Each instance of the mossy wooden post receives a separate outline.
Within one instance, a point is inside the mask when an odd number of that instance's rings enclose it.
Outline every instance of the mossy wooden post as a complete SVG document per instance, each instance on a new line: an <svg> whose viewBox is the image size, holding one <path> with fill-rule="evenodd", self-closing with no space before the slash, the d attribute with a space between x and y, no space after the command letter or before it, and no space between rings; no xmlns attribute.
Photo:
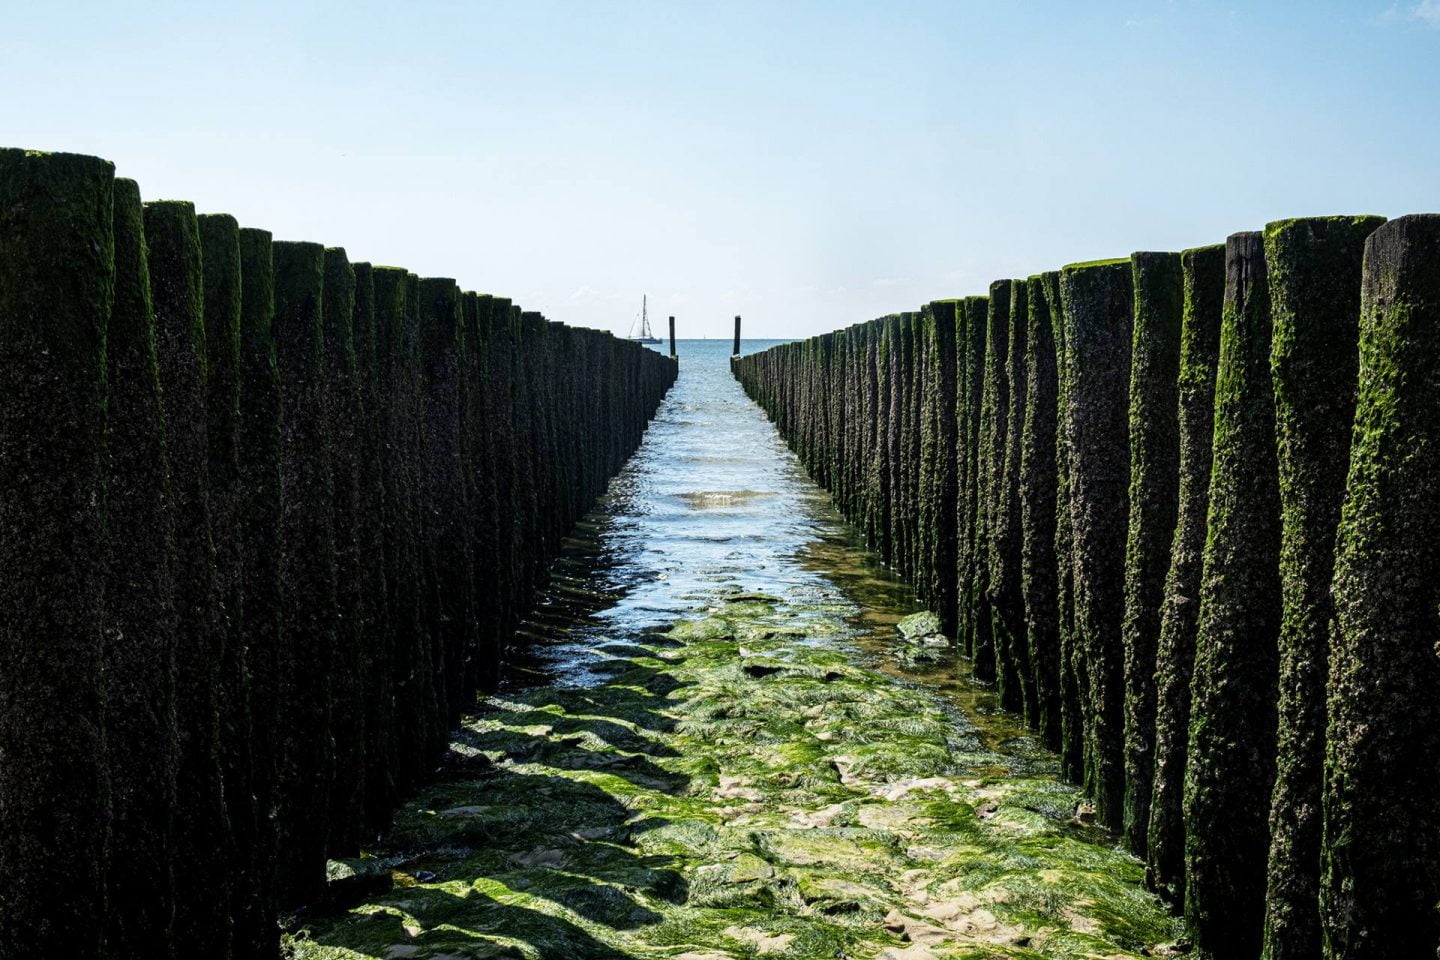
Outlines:
<svg viewBox="0 0 1440 960"><path fill-rule="evenodd" d="M1145 856L1153 775L1156 657L1162 600L1176 522L1179 484L1178 385L1180 344L1184 295L1180 254L1143 252L1131 255L1134 292L1134 317L1129 402L1130 481L1127 549L1125 557L1125 601L1122 631L1125 694L1124 727L1125 782L1123 828L1126 846L1141 859Z"/></svg>
<svg viewBox="0 0 1440 960"><path fill-rule="evenodd" d="M1325 217L1268 223L1264 233L1273 327L1271 351L1282 522L1280 568L1283 607L1280 637L1277 764L1271 812L1263 954L1270 960L1308 960L1322 952L1318 904L1322 829L1321 801L1324 762L1325 690L1333 608L1331 596L1336 535L1345 494L1357 379L1360 302L1365 239L1384 221L1378 217Z"/></svg>
<svg viewBox="0 0 1440 960"><path fill-rule="evenodd" d="M986 681L1000 680L994 632L995 618L991 592L1001 529L1003 481L1009 407L1008 364L1011 280L992 282L989 291L978 444L977 485L977 555L971 588L973 617L972 657L975 676Z"/></svg>
<svg viewBox="0 0 1440 960"><path fill-rule="evenodd" d="M238 527L240 500L239 426L241 377L240 354L242 288L238 222L227 214L212 214L198 217L203 262L204 318L206 340L208 472L212 538L215 547L217 592L222 606L223 654L219 669L220 746L224 800L231 840L227 856L231 888L231 910L235 927L234 953L238 957L254 956L274 939L273 921L263 915L256 858L256 816L248 665L242 628L244 600Z"/></svg>
<svg viewBox="0 0 1440 960"><path fill-rule="evenodd" d="M106 864L105 849L109 804L104 729L102 601L105 578L103 524L106 334L115 286L112 164L97 158L0 148L0 570L0 788L0 958L33 958L40 943L49 955L88 960L104 956Z"/></svg>
<svg viewBox="0 0 1440 960"><path fill-rule="evenodd" d="M282 908L318 903L324 891L326 850L330 835L329 813L335 761L331 723L331 676L336 638L336 560L332 513L334 496L329 432L323 316L325 249L318 243L278 241L273 244L275 307L273 331L281 380L282 413L281 462L284 493L282 562L284 635L279 727L283 738L278 790L277 888Z"/></svg>
<svg viewBox="0 0 1440 960"><path fill-rule="evenodd" d="M1429 956L1440 937L1440 738L1440 654L1437 650L1440 552L1440 384L1440 214L1401 217L1378 228L1366 242L1360 319L1359 384L1345 504L1339 529L1334 590L1336 621L1329 662L1320 901L1326 959L1365 960Z"/></svg>
<svg viewBox="0 0 1440 960"><path fill-rule="evenodd" d="M1054 331L1043 277L1034 275L1026 281L1026 365L1023 430L1020 442L1019 494L1021 513L1022 583L1026 650L1029 674L1035 693L1033 724L1047 747L1057 751L1061 744L1061 654L1058 628L1056 551L1057 487L1056 449L1057 421L1056 399L1058 387Z"/></svg>
<svg viewBox="0 0 1440 960"><path fill-rule="evenodd" d="M331 726L335 755L329 802L331 828L326 851L333 858L358 857L363 817L365 754L365 669L371 638L364 633L362 560L359 548L359 528L365 520L359 513L360 422L359 385L354 339L355 275L344 248L331 247L324 250L323 317L325 407L331 455L332 501L331 517L336 567L336 607L335 640L330 669Z"/></svg>
<svg viewBox="0 0 1440 960"><path fill-rule="evenodd" d="M171 858L172 814L176 800L177 736L174 697L175 616L173 515L140 192L134 180L117 179L114 184L114 300L107 331L105 614L105 730L112 804L108 858L106 948L115 956L173 957L174 886Z"/></svg>
<svg viewBox="0 0 1440 960"><path fill-rule="evenodd" d="M194 205L177 200L146 203L144 215L167 443L176 504L177 685L176 694L179 753L174 858L176 889L176 956L228 956L233 926L230 914L229 829L223 802L219 690L225 626L217 582L211 525L207 429L207 380L202 251Z"/></svg>
<svg viewBox="0 0 1440 960"><path fill-rule="evenodd" d="M1156 668L1156 707L1154 768L1146 863L1147 885L1174 906L1182 905L1184 893L1184 840L1183 793L1190 711L1190 694L1204 545L1206 537L1213 438L1214 391L1226 273L1224 244L1182 251L1183 310L1178 381L1179 478L1176 522L1162 604Z"/></svg>
<svg viewBox="0 0 1440 960"><path fill-rule="evenodd" d="M419 470L416 425L418 406L413 328L415 310L413 277L401 268L377 267L372 272L375 300L380 391L383 398L384 459L382 463L385 502L382 512L388 605L393 619L394 637L390 667L395 707L395 750L398 763L394 775L397 795L414 788L426 768L428 719L433 712L433 690L430 685L428 625L424 618L418 487Z"/></svg>
<svg viewBox="0 0 1440 960"><path fill-rule="evenodd" d="M394 772L398 761L394 740L395 712L392 664L395 636L389 605L385 526L383 399L380 390L380 368L373 269L369 263L352 263L355 280L353 330L359 410L357 424L358 485L356 511L361 584L361 618L364 731L364 825L367 837L385 833L389 828L396 799Z"/></svg>
<svg viewBox="0 0 1440 960"><path fill-rule="evenodd" d="M281 390L272 327L275 304L271 233L246 227L238 235L241 277L239 442L240 490L237 525L243 594L241 633L249 679L251 752L256 825L254 855L265 941L247 955L237 938L237 955L265 960L277 959L275 871L276 841L275 807L280 769L278 721L282 686L282 635L281 536L283 525L281 478Z"/></svg>
<svg viewBox="0 0 1440 960"><path fill-rule="evenodd" d="M1185 774L1186 873L1185 916L1200 956L1252 958L1260 953L1268 846L1268 808L1274 779L1277 665L1281 604L1279 576L1280 513L1275 444L1274 401L1270 376L1271 316L1262 234L1248 231L1227 239L1227 279L1215 392L1215 421L1208 524L1196 641L1187 767Z"/></svg>
<svg viewBox="0 0 1440 960"><path fill-rule="evenodd" d="M961 653L974 657L976 612L974 580L981 553L979 518L979 437L988 305L985 297L967 297L961 303L961 322L956 326L960 341L957 347L957 502L957 639Z"/></svg>
<svg viewBox="0 0 1440 960"><path fill-rule="evenodd" d="M1094 801L1097 822L1118 832L1123 822L1124 767L1123 758L1123 650L1120 633L1124 604L1124 562L1129 488L1128 413L1133 299L1130 261L1126 259L1065 266L1060 281L1065 323L1068 437L1071 447L1070 483L1073 547L1075 659L1085 661L1086 688L1080 691L1085 724L1085 784Z"/></svg>
<svg viewBox="0 0 1440 960"><path fill-rule="evenodd" d="M1027 283L1022 280L1009 281L1009 311L1003 383L1003 419L997 422L996 429L1005 433L992 495L989 589L998 694L1003 707L1023 716L1028 725L1034 728L1039 716L1028 662L1022 577L1023 526L1020 498L1020 475L1026 395L1026 366L1028 315Z"/></svg>
<svg viewBox="0 0 1440 960"><path fill-rule="evenodd" d="M888 472L885 454L888 447L887 415L889 408L889 364L890 344L885 321L880 319L869 323L872 374L868 409L871 439L866 449L867 469L867 516L865 528L869 548L884 558L887 550L889 496L887 487Z"/></svg>
<svg viewBox="0 0 1440 960"><path fill-rule="evenodd" d="M903 316L891 315L885 319L887 395L888 407L882 414L885 425L885 444L882 456L886 490L886 560L903 578L904 529L906 505L902 461L906 380L905 363L906 348Z"/></svg>
<svg viewBox="0 0 1440 960"><path fill-rule="evenodd" d="M956 491L956 300L929 303L921 315L924 352L921 453L922 465L919 526L923 536L922 571L926 579L925 590L930 607L938 613L944 634L955 636ZM829 406L833 409L839 402L839 395L832 395ZM833 368L834 352L827 352Z"/></svg>
<svg viewBox="0 0 1440 960"><path fill-rule="evenodd" d="M1078 658L1075 640L1073 520L1070 491L1070 474L1073 452L1069 437L1067 358L1063 304L1060 292L1060 273L1052 271L1041 275L1055 346L1056 380L1056 478L1055 499L1056 627L1059 658L1060 734L1060 764L1062 777L1075 784L1084 781L1085 731L1081 691L1089 688L1083 658Z"/></svg>

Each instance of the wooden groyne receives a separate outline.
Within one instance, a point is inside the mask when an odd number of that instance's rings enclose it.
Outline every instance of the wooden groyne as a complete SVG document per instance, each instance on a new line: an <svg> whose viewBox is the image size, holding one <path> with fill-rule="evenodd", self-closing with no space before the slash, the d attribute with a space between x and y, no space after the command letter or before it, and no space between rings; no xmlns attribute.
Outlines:
<svg viewBox="0 0 1440 960"><path fill-rule="evenodd" d="M466 704L496 677L500 656L563 538L633 451L677 372L673 359L599 331L566 327L497 297L462 290L455 282L349 260L344 249L282 240L176 200L142 204L138 186L99 158L1 149L0 163L0 957L278 958L277 914L322 903L328 858L350 857L387 825L396 803L431 775Z"/></svg>
<svg viewBox="0 0 1440 960"><path fill-rule="evenodd" d="M874 549L921 592L983 679L1057 752L1066 777L1085 786L1095 816L1146 862L1150 885L1184 913L1198 955L1225 960L1430 956L1440 938L1440 580L1440 532L1433 502L1440 463L1440 216L1298 218L1178 254L1146 253L993 284L988 296L943 301L732 361L735 374Z"/></svg>

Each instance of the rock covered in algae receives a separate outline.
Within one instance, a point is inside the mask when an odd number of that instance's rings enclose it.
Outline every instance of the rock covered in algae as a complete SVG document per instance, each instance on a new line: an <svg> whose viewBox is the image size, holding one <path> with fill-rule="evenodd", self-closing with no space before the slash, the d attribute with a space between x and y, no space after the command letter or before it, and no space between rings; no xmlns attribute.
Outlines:
<svg viewBox="0 0 1440 960"><path fill-rule="evenodd" d="M341 916L314 919L294 945L301 959L415 955L642 958L780 956L813 960L838 956L904 956L923 943L934 957L1000 956L1069 958L1152 955L1176 938L1176 925L1140 886L1141 869L1103 833L1074 822L1078 790L1053 779L1050 761L992 749L981 732L927 691L855 665L832 612L748 600L711 603L712 615L605 645L611 654L600 686L542 688L485 697L459 734L444 776L398 814L391 841L396 887ZM818 647L812 637L839 634L841 641Z"/></svg>

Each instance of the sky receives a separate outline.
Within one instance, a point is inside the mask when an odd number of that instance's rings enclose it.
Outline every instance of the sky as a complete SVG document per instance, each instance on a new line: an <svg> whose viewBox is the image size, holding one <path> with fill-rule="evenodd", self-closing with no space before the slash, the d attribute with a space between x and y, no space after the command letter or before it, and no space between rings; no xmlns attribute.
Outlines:
<svg viewBox="0 0 1440 960"><path fill-rule="evenodd" d="M1209 244L1283 216L1440 211L1440 0L1314 0L1302 3L1184 0L803 2L799 0L573 0L470 2L0 2L0 145L101 155L138 182L146 199L184 199L286 238L346 247L350 257L458 279L463 287L506 297L567 323L626 332L646 293L657 333L674 314L681 337L727 337L738 313L749 337L808 336L1076 261Z"/></svg>

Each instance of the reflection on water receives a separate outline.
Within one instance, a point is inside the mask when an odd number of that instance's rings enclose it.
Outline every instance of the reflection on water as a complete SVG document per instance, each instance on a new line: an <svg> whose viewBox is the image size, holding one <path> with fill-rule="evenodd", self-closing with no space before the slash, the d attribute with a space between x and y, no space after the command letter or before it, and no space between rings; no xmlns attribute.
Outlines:
<svg viewBox="0 0 1440 960"><path fill-rule="evenodd" d="M700 611L720 593L763 593L792 601L798 622L842 619L850 629L839 641L832 630L816 631L824 643L851 643L859 659L899 679L937 689L957 709L956 724L977 726L989 748L1020 754L1048 769L1051 763L1016 719L999 711L992 691L969 678L968 664L948 654L923 665L896 657L896 621L920 609L910 588L877 563L832 506L828 494L813 484L761 410L747 398L728 370L729 341L679 341L680 375L641 445L594 511L573 531L536 608L508 655L507 686L590 685L606 679L594 668L605 659L605 647ZM781 341L746 340L743 352L757 352Z"/></svg>

